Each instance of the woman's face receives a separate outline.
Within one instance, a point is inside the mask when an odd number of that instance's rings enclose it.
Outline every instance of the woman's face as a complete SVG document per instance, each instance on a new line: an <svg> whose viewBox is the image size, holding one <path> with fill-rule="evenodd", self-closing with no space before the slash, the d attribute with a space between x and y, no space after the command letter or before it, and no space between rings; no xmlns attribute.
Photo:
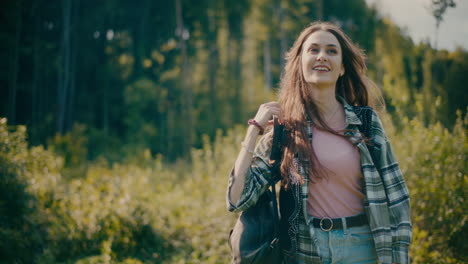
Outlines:
<svg viewBox="0 0 468 264"><path fill-rule="evenodd" d="M317 85L315 87L331 86L335 86L340 75L344 74L344 67L342 63L342 52L341 47L336 37L332 33L321 30L315 32L308 36L302 47L302 51L301 56L303 75L306 82Z"/></svg>

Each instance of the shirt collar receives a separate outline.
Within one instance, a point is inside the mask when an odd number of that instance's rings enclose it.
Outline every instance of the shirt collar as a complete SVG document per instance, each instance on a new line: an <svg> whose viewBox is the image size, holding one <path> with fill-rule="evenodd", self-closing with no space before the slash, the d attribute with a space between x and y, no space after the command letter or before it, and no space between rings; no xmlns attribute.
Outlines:
<svg viewBox="0 0 468 264"><path fill-rule="evenodd" d="M362 123L361 121L354 111L354 107L353 106L348 104L344 98L338 95L337 94L337 98L343 105L345 113L345 118L346 126L353 125L362 125Z"/></svg>

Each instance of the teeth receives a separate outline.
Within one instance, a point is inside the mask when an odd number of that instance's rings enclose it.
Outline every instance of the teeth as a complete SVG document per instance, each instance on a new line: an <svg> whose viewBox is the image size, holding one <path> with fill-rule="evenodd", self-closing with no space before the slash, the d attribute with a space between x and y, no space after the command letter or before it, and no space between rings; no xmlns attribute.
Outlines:
<svg viewBox="0 0 468 264"><path fill-rule="evenodd" d="M315 67L312 69L316 70L325 71L329 71L327 68L323 67Z"/></svg>

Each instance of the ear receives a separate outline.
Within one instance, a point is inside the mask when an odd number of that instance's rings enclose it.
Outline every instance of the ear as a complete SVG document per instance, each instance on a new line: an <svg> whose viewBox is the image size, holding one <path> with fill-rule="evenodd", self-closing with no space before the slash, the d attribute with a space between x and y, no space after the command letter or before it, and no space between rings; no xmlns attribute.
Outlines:
<svg viewBox="0 0 468 264"><path fill-rule="evenodd" d="M345 73L345 69L343 63L341 66L340 77L342 77Z"/></svg>

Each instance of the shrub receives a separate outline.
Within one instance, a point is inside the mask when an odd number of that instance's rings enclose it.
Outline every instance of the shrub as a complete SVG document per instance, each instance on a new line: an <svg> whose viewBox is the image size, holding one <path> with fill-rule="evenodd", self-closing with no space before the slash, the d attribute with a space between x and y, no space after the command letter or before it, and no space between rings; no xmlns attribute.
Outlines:
<svg viewBox="0 0 468 264"><path fill-rule="evenodd" d="M149 150L144 150L122 163L109 164L105 159L99 159L88 164L82 175L74 177L62 177L59 172L63 170L63 158L40 147L27 148L24 127L8 128L5 119L0 120L0 163L1 167L0 196L0 232L4 238L0 244L0 252L13 252L5 257L6 263L136 263L158 263L165 264L200 263L209 264L229 262L228 233L237 216L226 211L225 196L229 172L237 155L245 130L238 127L228 131L224 137L219 130L213 144L205 136L202 149L192 149L191 165L182 160L169 164L163 163L161 156L153 157ZM468 147L466 137L467 115L464 120L459 116L454 129L448 130L437 123L426 128L421 121L401 118L402 130L397 132L389 120L385 125L409 188L411 196L414 237L411 249L412 263L461 263L467 260L464 238L467 232L465 210L466 163L465 159Z"/></svg>
<svg viewBox="0 0 468 264"><path fill-rule="evenodd" d="M12 127L8 126L5 118L0 118L0 234L2 238L0 242L0 255L2 255L2 263L33 263L34 259L41 253L46 243L45 238L46 228L48 224L47 217L43 214L47 204L46 200L50 200L53 195L54 187L59 179L57 172L61 165L61 161L41 147L28 148L26 137L26 130L25 126Z"/></svg>
<svg viewBox="0 0 468 264"><path fill-rule="evenodd" d="M468 249L462 238L467 236L467 223L465 193L467 180L466 173L467 169L466 156L468 149L468 145L466 137L466 128L468 124L468 114L462 120L460 113L454 127L451 132L438 123L425 127L422 122L416 119L410 120L403 118L403 131L397 132L390 130L389 136L398 158L411 195L412 217L414 229L414 237L411 249L411 253L414 263L456 263L461 260L466 261L468 256Z"/></svg>

